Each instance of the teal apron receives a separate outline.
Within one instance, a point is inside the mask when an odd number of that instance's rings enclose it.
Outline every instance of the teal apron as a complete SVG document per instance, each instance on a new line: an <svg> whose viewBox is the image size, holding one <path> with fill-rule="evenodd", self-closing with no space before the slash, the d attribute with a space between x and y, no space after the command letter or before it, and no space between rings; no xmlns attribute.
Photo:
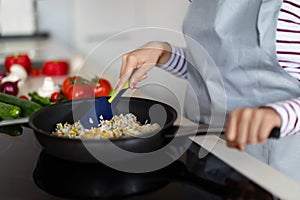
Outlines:
<svg viewBox="0 0 300 200"><path fill-rule="evenodd" d="M275 43L278 14L283 0L193 0L186 17L183 28L187 45L186 53L188 62L188 79L189 83L186 94L184 109L186 117L196 122L215 124L221 124L225 122L228 115L233 109L245 107L258 107L266 104L295 98L300 96L300 83L281 68L277 60ZM289 136L278 140L269 139L265 144L249 145L246 150L255 157L299 181L300 177L298 166L300 166L300 136Z"/></svg>

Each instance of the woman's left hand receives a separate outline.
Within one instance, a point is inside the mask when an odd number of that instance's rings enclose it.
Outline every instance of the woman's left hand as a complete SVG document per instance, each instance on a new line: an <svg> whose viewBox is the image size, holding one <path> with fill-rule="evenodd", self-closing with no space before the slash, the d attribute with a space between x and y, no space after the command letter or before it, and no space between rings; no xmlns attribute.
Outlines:
<svg viewBox="0 0 300 200"><path fill-rule="evenodd" d="M225 137L226 135L227 146L237 148L244 151L245 145L249 144L264 143L268 138L273 128L281 126L281 118L276 111L271 108L267 107L260 108L246 108L238 109L234 110L230 113L226 128Z"/></svg>

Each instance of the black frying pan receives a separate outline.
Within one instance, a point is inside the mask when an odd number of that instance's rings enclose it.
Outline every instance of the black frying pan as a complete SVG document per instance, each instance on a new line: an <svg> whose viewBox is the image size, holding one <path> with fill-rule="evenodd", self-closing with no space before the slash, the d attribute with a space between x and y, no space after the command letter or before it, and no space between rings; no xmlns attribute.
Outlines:
<svg viewBox="0 0 300 200"><path fill-rule="evenodd" d="M145 135L145 137L124 137L116 139L105 140L93 139L87 139L83 140L58 137L51 135L51 134L55 129L57 123L64 122L72 123L79 120L95 102L95 99L84 99L59 103L45 107L35 113L30 117L29 124L34 131L36 137L40 143L49 154L68 160L83 162L99 162L89 152L86 147L94 151L109 154L111 153L110 145L111 141L120 148L135 153L148 153L160 149L170 142L174 135L177 131L178 127L173 125L177 117L177 113L175 109L168 105L157 101L147 99L137 98L121 97L117 104L115 104L114 110L115 114L120 114L133 113L142 124L146 122L151 123L157 123L162 127L159 131ZM195 135L196 131L195 127L186 127L184 136L191 134ZM183 141L179 139L176 148L180 145L190 145L187 139ZM198 129L199 134L206 134L205 131Z"/></svg>
<svg viewBox="0 0 300 200"><path fill-rule="evenodd" d="M83 114L94 104L95 99L81 99L83 100L70 101L48 106L38 111L31 116L29 122L30 127L33 129L36 137L40 143L49 154L65 159L82 162L93 162L97 160L86 150L86 145L93 149L97 149L99 151L106 151L106 147L109 142L108 140L90 139L86 139L83 144L82 140L58 137L49 134L54 131L57 123L64 122L72 123L80 119ZM150 152L161 148L166 142L162 136L162 134L170 128L174 129L173 124L177 117L177 112L171 107L163 103L156 101L138 98L132 98L122 97L114 108L115 114L133 113L142 124L146 122L151 123L159 123L162 129L155 133L150 133L144 138L131 137L114 139L110 139L113 143L121 148L131 152L140 153ZM160 106L162 113L150 110L154 107Z"/></svg>

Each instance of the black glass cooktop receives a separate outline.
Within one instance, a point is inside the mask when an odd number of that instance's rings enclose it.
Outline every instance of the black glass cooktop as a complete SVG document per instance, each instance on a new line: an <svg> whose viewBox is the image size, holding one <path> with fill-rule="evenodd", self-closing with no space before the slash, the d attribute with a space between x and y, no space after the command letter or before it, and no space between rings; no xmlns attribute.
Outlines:
<svg viewBox="0 0 300 200"><path fill-rule="evenodd" d="M150 200L171 199L175 200L210 199L274 199L272 195L249 180L209 153L205 158L199 159L197 155L200 147L193 143L191 146L181 158L164 168L153 172L145 173L127 173L118 171L110 168L100 163L88 164L62 160L46 153L42 148L36 139L32 130L26 126L14 126L7 129L0 127L0 156L1 160L0 171L0 199L39 199L37 200L50 199L119 199L134 200L141 199Z"/></svg>

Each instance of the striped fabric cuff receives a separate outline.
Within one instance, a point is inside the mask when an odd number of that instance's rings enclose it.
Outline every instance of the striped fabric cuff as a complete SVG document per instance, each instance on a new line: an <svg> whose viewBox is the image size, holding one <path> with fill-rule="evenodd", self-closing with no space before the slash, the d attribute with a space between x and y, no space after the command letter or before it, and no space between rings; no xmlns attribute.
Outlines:
<svg viewBox="0 0 300 200"><path fill-rule="evenodd" d="M187 76L187 63L186 61L184 52L182 48L177 47L173 45L171 45L172 51L171 56L168 61L164 64L160 66L163 69L177 76L182 78L186 78Z"/></svg>
<svg viewBox="0 0 300 200"><path fill-rule="evenodd" d="M280 137L283 137L300 133L300 125L299 121L300 117L300 99L294 99L286 101L269 104L267 104L267 106L273 108L280 116L282 120L282 124L280 132L281 132Z"/></svg>

